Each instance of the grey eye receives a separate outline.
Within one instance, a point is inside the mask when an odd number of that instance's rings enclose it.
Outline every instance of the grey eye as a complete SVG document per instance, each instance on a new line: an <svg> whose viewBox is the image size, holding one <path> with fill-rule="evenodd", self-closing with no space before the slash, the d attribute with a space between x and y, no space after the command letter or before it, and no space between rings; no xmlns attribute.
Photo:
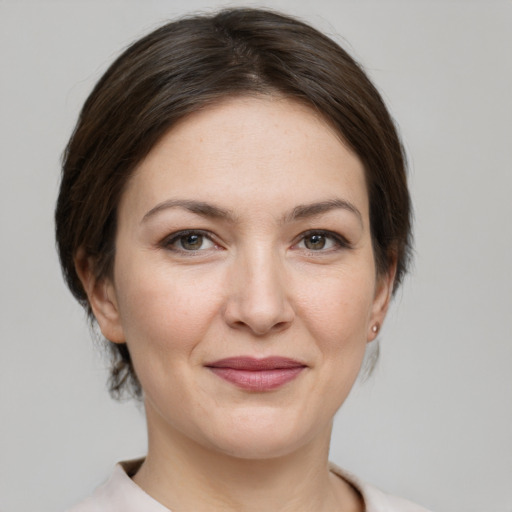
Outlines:
<svg viewBox="0 0 512 512"><path fill-rule="evenodd" d="M321 234L313 234L304 238L304 246L309 250L320 250L325 248L327 241L326 236Z"/></svg>
<svg viewBox="0 0 512 512"><path fill-rule="evenodd" d="M209 236L200 232L192 231L188 232L183 232L175 234L171 239L164 241L164 247L172 250L186 252L201 251L213 248L215 244L209 237Z"/></svg>
<svg viewBox="0 0 512 512"><path fill-rule="evenodd" d="M205 240L203 235L199 234L188 234L179 238L179 244L182 249L192 251L201 249Z"/></svg>
<svg viewBox="0 0 512 512"><path fill-rule="evenodd" d="M348 244L337 235L329 232L316 231L312 231L303 234L301 239L296 247L302 249L306 249L307 251L316 252L331 250L337 247L347 247Z"/></svg>

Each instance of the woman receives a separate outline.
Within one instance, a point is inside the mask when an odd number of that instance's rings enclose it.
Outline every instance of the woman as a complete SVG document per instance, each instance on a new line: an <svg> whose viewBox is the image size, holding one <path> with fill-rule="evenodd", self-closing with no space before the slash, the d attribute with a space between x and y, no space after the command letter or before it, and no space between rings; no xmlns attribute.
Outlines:
<svg viewBox="0 0 512 512"><path fill-rule="evenodd" d="M336 44L304 23L268 11L241 9L169 23L129 47L106 72L86 102L64 157L62 183L56 212L57 238L63 271L72 292L98 324L112 351L111 391L116 395L128 390L145 401L149 444L146 459L121 463L104 486L73 511L261 511L422 511L420 507L378 491L327 462L333 417L346 398L358 374L367 344L378 336L392 295L406 271L410 242L410 208L402 150L396 131L380 96L356 63Z"/></svg>

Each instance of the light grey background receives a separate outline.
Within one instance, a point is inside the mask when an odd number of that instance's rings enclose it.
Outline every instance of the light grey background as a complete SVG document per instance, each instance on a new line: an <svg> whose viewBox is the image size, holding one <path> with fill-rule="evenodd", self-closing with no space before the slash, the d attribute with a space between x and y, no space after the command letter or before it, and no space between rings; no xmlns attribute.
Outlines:
<svg viewBox="0 0 512 512"><path fill-rule="evenodd" d="M411 185L416 211L416 266L398 298L382 334L382 358L372 380L356 388L336 419L331 457L334 461L386 490L410 498L438 512L512 512L512 240L510 222L512 211L512 1L375 1L283 0L258 3L299 15L334 36L366 66L399 122L411 163ZM0 167L1 177L0 468L0 509L4 512L61 511L87 494L106 477L115 461L142 455L146 446L143 416L133 404L112 403L105 390L105 364L94 349L82 313L63 284L54 248L52 215L58 187L60 155L75 122L79 108L96 80L123 47L167 19L188 11L234 3L197 1L0 1Z"/></svg>

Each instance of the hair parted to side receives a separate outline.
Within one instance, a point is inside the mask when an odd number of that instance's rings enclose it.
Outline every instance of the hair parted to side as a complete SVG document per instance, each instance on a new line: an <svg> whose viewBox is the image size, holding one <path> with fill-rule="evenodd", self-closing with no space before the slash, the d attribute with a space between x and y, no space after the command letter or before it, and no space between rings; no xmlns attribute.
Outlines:
<svg viewBox="0 0 512 512"><path fill-rule="evenodd" d="M411 250L411 209L406 177L404 153L394 124L379 94L360 67L338 44L303 22L268 10L242 8L222 10L214 14L189 17L168 23L134 43L112 64L97 84L83 106L75 129L63 155L62 179L55 215L57 245L64 276L71 291L93 321L92 310L75 268L75 259L79 251L93 262L95 275L99 279L112 275L115 256L116 217L121 195L133 171L159 140L177 121L194 112L234 95L281 95L307 104L326 119L364 163L369 197L371 230L377 271L383 274L396 263L395 291L406 272ZM108 343L113 358L110 381L111 394L118 398L126 391L140 398L141 391L126 344Z"/></svg>

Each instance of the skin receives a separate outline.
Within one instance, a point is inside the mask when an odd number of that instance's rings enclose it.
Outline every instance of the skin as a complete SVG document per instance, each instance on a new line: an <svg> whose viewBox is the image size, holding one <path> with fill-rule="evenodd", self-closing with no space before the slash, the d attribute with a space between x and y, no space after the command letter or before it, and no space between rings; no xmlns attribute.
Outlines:
<svg viewBox="0 0 512 512"><path fill-rule="evenodd" d="M104 337L116 343L127 343L144 393L149 435L148 456L133 481L172 511L196 510L351 511L364 510L359 494L348 484L328 471L327 460L333 417L351 390L362 362L366 344L376 338L371 326L383 324L390 298L394 272L377 277L370 233L368 197L362 163L325 121L307 107L279 96L229 99L184 119L168 132L141 163L130 180L119 205L114 276L95 281L91 261L79 257L76 264ZM278 355L300 361L305 367L295 379L275 390L258 392L244 390L218 377L206 365L210 362L233 356L265 357Z"/></svg>

